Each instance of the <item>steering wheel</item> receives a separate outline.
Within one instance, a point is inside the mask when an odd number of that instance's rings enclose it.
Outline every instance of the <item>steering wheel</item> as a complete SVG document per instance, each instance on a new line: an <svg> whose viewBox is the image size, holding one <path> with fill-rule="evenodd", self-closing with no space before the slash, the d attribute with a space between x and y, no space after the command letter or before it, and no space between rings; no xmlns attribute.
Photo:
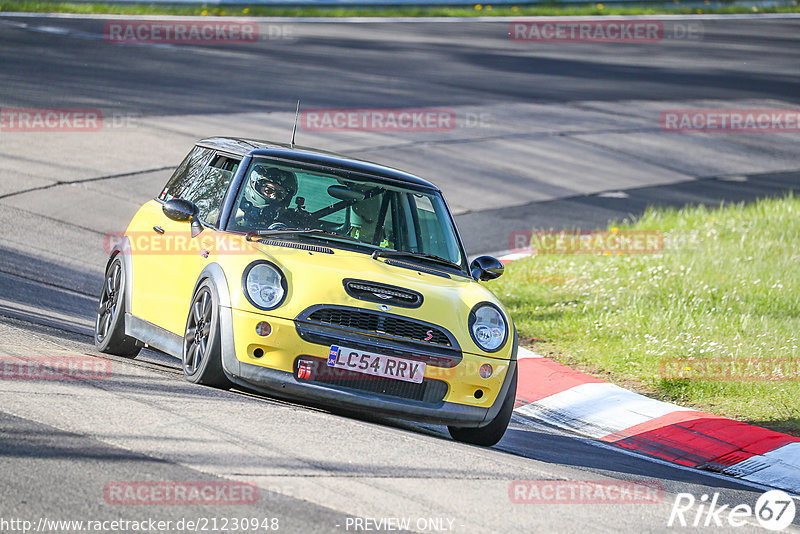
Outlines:
<svg viewBox="0 0 800 534"><path fill-rule="evenodd" d="M288 228L288 225L285 224L281 222L273 222L268 228L268 230L276 230Z"/></svg>

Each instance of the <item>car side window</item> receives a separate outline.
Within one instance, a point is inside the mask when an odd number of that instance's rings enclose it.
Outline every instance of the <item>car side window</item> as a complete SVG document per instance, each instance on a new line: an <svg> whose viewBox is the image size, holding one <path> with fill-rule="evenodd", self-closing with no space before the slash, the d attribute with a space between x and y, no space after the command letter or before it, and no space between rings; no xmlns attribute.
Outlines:
<svg viewBox="0 0 800 534"><path fill-rule="evenodd" d="M217 154L208 165L201 172L181 198L192 201L198 208L198 217L203 221L213 226L217 226L222 203L226 192L239 165L240 161L224 155Z"/></svg>
<svg viewBox="0 0 800 534"><path fill-rule="evenodd" d="M215 152L211 149L195 146L189 153L175 171L157 199L165 201L175 198L185 198L184 195L195 179L205 167Z"/></svg>
<svg viewBox="0 0 800 534"><path fill-rule="evenodd" d="M164 201L174 198L181 198L193 202L198 208L198 217L209 225L216 226L218 222L222 201L230 183L241 161L223 154L217 154L211 149L196 146L187 156L175 172L158 199Z"/></svg>

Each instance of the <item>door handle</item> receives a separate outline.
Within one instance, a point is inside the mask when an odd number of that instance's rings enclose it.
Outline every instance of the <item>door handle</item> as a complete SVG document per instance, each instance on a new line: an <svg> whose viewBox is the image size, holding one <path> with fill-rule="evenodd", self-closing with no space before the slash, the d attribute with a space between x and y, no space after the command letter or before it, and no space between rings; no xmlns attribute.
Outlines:
<svg viewBox="0 0 800 534"><path fill-rule="evenodd" d="M166 232L165 231L162 227L158 226L154 226L153 229L155 232L161 235L162 235Z"/></svg>

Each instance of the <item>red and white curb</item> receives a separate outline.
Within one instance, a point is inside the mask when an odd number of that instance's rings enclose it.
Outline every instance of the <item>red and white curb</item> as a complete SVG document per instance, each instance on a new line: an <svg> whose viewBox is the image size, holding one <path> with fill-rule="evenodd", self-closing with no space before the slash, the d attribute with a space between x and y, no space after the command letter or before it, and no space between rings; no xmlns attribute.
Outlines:
<svg viewBox="0 0 800 534"><path fill-rule="evenodd" d="M520 259L534 255L533 249L518 249L505 254L498 257L499 261L504 265Z"/></svg>
<svg viewBox="0 0 800 534"><path fill-rule="evenodd" d="M713 471L800 494L800 438L649 398L564 366L521 347L519 351L519 380L515 411L518 415L547 423L616 446L663 459L680 465ZM533 250L516 250L499 257L504 265L533 254Z"/></svg>
<svg viewBox="0 0 800 534"><path fill-rule="evenodd" d="M515 411L518 415L539 421L619 447L657 457L680 465L723 473L752 482L800 493L800 438L649 398L564 366L521 347L518 354L519 377Z"/></svg>

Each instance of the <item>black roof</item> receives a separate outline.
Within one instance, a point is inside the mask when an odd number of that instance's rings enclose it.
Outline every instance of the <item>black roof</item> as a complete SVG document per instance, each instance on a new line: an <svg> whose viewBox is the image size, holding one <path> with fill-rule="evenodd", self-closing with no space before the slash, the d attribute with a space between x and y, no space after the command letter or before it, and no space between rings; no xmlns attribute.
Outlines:
<svg viewBox="0 0 800 534"><path fill-rule="evenodd" d="M212 137L201 140L197 144L203 146L243 156L249 155L258 156L275 157L314 165L329 166L384 178L393 181L410 184L428 189L439 190L435 185L428 181L400 170L370 162L318 149L268 141L228 137Z"/></svg>

